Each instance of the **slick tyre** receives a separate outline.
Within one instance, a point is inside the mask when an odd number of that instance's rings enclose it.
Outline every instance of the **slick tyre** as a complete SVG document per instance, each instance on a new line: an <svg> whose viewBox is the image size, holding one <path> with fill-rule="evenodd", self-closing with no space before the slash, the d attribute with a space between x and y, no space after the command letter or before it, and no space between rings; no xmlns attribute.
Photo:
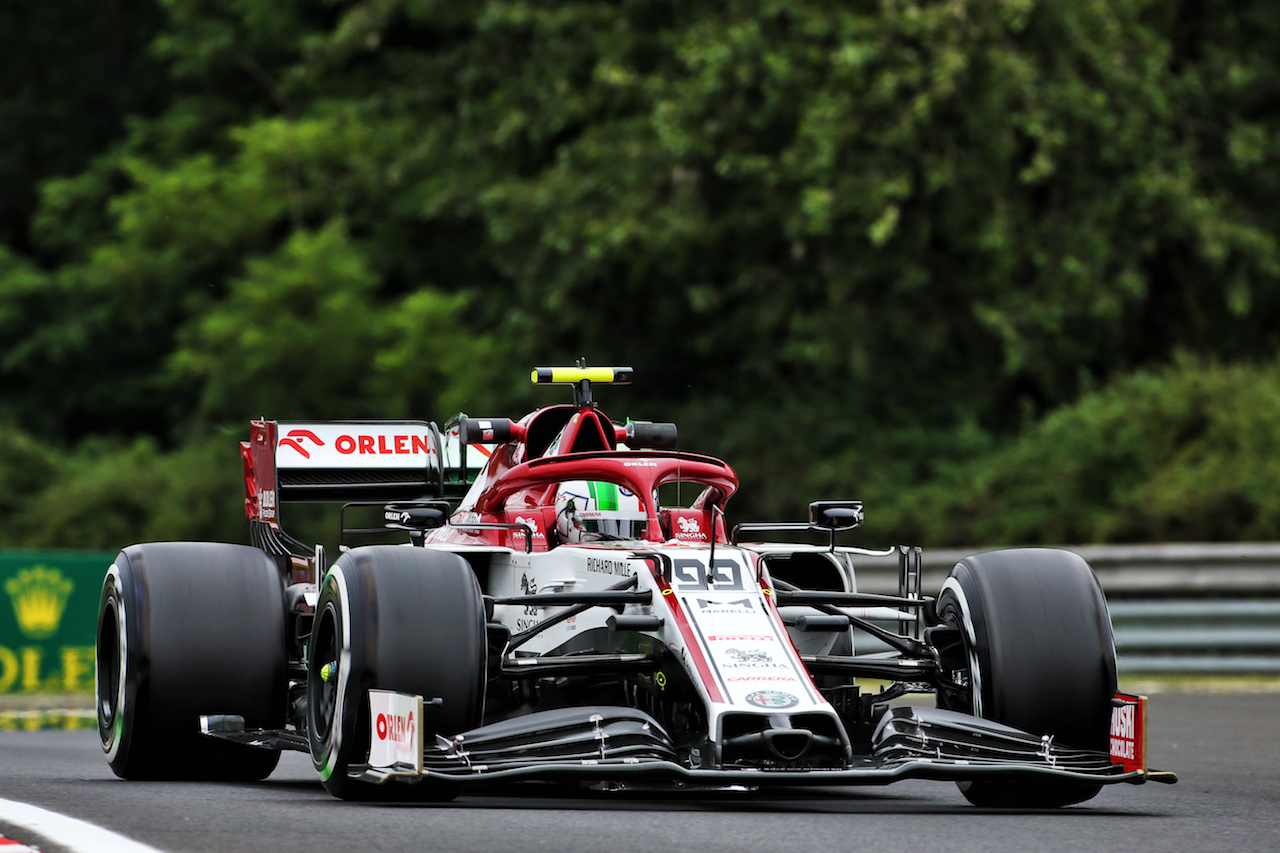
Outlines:
<svg viewBox="0 0 1280 853"><path fill-rule="evenodd" d="M1111 711L1117 678L1112 628L1102 591L1089 565L1077 553L1047 549L1022 549L991 552L966 558L956 565L938 597L940 619L960 627L970 684L963 694L939 693L940 705L1041 735L1052 735L1056 744L1107 752ZM986 780L958 783L963 795L975 806L1015 808L1052 808L1085 801L1096 795L1101 787L1022 779L1006 781Z"/></svg>
<svg viewBox="0 0 1280 853"><path fill-rule="evenodd" d="M220 741L200 733L199 717L208 714L242 715L248 728L283 728L286 694L285 618L281 579L275 563L259 549L234 544L177 542L134 545L121 551L107 571L100 600L96 646L96 707L101 746L115 775L128 779L253 780L267 777L279 761L279 752Z"/></svg>
<svg viewBox="0 0 1280 853"><path fill-rule="evenodd" d="M351 778L348 771L368 761L371 727L368 690L375 688L423 696L426 702L421 723L424 736L451 735L479 726L482 721L487 649L483 598L471 567L456 554L401 546L373 546L354 549L342 555L323 580L308 656L308 727L313 763L326 789L336 797L354 800L451 800L461 791L458 785L432 778L410 785L390 783L379 785Z"/></svg>

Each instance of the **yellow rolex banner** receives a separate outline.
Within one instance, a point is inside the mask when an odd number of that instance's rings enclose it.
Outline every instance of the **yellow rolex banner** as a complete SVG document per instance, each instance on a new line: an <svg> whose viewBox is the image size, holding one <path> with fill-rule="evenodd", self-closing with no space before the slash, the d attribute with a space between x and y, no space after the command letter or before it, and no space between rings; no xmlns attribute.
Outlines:
<svg viewBox="0 0 1280 853"><path fill-rule="evenodd" d="M20 693L89 693L93 690L96 623L98 603L103 577L115 553L58 551L0 551L0 695Z"/></svg>

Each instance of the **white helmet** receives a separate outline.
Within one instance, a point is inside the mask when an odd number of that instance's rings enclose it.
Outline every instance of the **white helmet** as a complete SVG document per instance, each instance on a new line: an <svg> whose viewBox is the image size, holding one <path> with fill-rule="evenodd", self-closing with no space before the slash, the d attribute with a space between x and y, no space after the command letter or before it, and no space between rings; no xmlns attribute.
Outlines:
<svg viewBox="0 0 1280 853"><path fill-rule="evenodd" d="M646 514L638 497L621 486L606 482L586 481L571 481L559 484L556 496L556 529L562 542L572 544L587 542L613 540L633 540L643 538L647 524Z"/></svg>

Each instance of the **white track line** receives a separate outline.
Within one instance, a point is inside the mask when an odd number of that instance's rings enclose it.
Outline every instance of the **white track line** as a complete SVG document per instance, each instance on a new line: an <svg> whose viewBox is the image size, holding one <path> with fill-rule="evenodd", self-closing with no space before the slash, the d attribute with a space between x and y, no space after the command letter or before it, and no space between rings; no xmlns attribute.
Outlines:
<svg viewBox="0 0 1280 853"><path fill-rule="evenodd" d="M57 844L74 853L162 853L158 849L133 840L114 832L81 820L16 801L0 799L0 821L25 829L40 836L42 840Z"/></svg>

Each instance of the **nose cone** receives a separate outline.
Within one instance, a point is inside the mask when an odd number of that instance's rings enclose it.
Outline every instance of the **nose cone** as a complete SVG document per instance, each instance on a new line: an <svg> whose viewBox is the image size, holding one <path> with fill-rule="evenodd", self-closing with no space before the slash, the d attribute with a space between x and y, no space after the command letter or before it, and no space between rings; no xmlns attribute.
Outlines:
<svg viewBox="0 0 1280 853"><path fill-rule="evenodd" d="M808 752L813 740L813 734L808 729L780 729L773 728L765 730L762 734L766 747L773 756L784 761L794 761L800 759Z"/></svg>

